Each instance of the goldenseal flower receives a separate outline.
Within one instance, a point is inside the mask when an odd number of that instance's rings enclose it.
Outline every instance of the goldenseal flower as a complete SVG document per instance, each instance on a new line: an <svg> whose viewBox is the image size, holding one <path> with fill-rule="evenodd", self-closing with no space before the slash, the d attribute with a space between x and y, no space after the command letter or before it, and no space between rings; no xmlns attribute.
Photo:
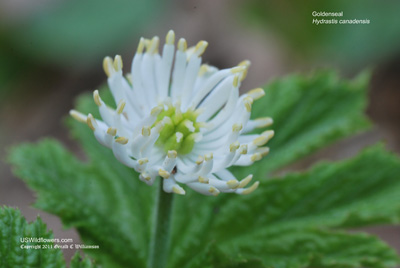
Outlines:
<svg viewBox="0 0 400 268"><path fill-rule="evenodd" d="M185 194L185 190L181 187L182 183L202 194L215 196L222 192L245 194L253 192L259 185L258 181L246 188L252 179L252 174L239 181L227 168L231 166L248 166L259 160L269 152L269 147L262 147L275 135L271 129L259 134L246 134L257 128L267 127L273 123L269 117L250 120L251 107L254 101L265 95L261 88L254 89L239 97L239 87L250 65L250 61L244 61L235 67L221 70L205 64L201 65L201 56L209 43L201 40L195 47L187 48L187 42L182 37L177 44L177 51L175 52L175 33L171 30L167 35L162 55L158 54L159 40L157 36L150 40L141 38L131 66L131 73L124 77L122 72L123 62L118 54L114 60L109 57L105 58L103 64L104 70L108 77L108 83L117 107L113 110L104 103L96 89L93 94L94 101L98 107L102 120L95 119L91 114L86 115L74 110L70 111L71 116L77 120L88 124L99 143L111 149L120 162L140 173L139 179L151 186L159 175L163 180L163 190L168 193Z"/></svg>

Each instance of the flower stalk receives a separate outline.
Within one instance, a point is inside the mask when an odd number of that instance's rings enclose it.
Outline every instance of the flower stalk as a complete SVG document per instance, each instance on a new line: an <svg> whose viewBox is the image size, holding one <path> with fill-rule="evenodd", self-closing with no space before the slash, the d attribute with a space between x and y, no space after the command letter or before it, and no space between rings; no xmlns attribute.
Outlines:
<svg viewBox="0 0 400 268"><path fill-rule="evenodd" d="M160 180L160 184L158 188L158 193L155 204L155 212L153 225L152 236L150 243L149 257L148 262L148 268L162 268L166 267L169 247L171 224L171 216L173 201L173 194L168 193L163 190L163 182L164 181Z"/></svg>

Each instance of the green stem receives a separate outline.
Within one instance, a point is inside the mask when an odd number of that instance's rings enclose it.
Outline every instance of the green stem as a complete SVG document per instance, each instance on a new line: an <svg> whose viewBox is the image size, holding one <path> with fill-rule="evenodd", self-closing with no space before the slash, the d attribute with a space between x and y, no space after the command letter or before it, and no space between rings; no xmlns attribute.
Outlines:
<svg viewBox="0 0 400 268"><path fill-rule="evenodd" d="M148 263L150 268L164 268L166 265L169 246L170 234L170 227L172 206L173 200L173 194L164 192L163 187L163 179L160 179L160 183L158 191L158 195L156 200L155 209L155 216L154 220L152 238L150 244L149 259Z"/></svg>

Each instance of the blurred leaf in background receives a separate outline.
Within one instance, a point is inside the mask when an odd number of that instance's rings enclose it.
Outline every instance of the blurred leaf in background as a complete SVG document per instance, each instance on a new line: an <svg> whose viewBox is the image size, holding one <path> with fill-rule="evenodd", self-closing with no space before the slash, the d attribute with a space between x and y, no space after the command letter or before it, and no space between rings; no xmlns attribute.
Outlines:
<svg viewBox="0 0 400 268"><path fill-rule="evenodd" d="M310 0L306 2L301 1L255 0L244 1L240 9L246 21L257 24L264 29L269 29L286 41L288 45L299 55L311 56L315 58L329 56L329 61L338 63L347 68L360 66L391 55L397 51L400 44L400 17L397 12L400 8L400 1L392 1L360 0L348 1L344 0L328 1ZM334 17L312 17L312 11L339 12L343 11L343 17L336 17L336 19L369 19L371 24L359 25L318 25L312 24L312 19L330 19Z"/></svg>
<svg viewBox="0 0 400 268"><path fill-rule="evenodd" d="M0 66L0 98L3 99L7 92L12 91L12 87L19 79L31 74L40 66L55 66L59 68L88 68L97 60L102 59L104 55L113 54L122 50L130 40L136 39L143 29L159 13L161 0L134 1L124 0L113 1L99 0L88 0L82 1L74 0L72 1L63 1L56 4L47 5L41 9L37 8L27 15L20 19L7 21L7 15L0 20L0 55L1 59Z"/></svg>
<svg viewBox="0 0 400 268"><path fill-rule="evenodd" d="M135 38L160 9L160 0L137 1L121 0L116 1L94 0L75 1L66 1L50 10L46 10L34 14L23 22L8 29L9 43L16 49L27 56L39 61L46 61L62 65L67 64L74 66L103 57L111 49L120 51L127 42Z"/></svg>

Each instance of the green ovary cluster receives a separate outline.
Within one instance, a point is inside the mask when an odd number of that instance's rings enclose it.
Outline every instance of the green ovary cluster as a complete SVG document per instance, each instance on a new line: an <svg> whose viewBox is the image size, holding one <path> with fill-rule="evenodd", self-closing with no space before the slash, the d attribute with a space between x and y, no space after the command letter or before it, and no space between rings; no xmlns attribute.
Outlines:
<svg viewBox="0 0 400 268"><path fill-rule="evenodd" d="M196 111L190 110L184 113L172 106L171 105L168 109L163 111L158 115L156 123L162 120L165 122L164 126L161 131L158 140L156 141L156 145L163 148L166 152L170 150L174 150L178 152L178 154L187 154L191 152L194 146L196 137L200 129L199 124L196 120L198 115ZM166 117L170 118L166 120L163 119Z"/></svg>

